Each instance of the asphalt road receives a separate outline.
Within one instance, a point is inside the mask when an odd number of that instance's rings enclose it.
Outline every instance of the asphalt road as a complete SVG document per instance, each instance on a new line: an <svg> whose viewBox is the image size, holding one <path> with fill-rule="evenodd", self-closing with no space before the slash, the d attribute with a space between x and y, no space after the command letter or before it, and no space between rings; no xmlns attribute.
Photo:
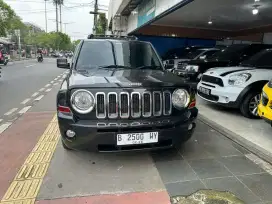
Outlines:
<svg viewBox="0 0 272 204"><path fill-rule="evenodd" d="M45 59L43 63L39 63L35 60L24 61L18 62L10 63L6 66L2 66L2 76L0 79L0 123L3 118L11 117L16 111L20 111L20 108L25 107L30 100L35 100L35 97L39 97L39 92L42 88L47 89L46 85L49 83L59 75L67 70L56 68L56 59Z"/></svg>

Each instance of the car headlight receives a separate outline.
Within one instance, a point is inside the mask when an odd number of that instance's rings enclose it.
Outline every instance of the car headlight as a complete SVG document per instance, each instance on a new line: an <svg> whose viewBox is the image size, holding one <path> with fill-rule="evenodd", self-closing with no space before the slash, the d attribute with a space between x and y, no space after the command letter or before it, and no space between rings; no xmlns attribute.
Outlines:
<svg viewBox="0 0 272 204"><path fill-rule="evenodd" d="M86 114L92 111L95 105L95 99L92 93L86 90L78 90L74 92L71 97L71 104L74 110L82 114Z"/></svg>
<svg viewBox="0 0 272 204"><path fill-rule="evenodd" d="M252 74L246 73L240 73L242 74L238 74L230 76L228 82L229 85L240 85L244 83L250 79L251 75Z"/></svg>
<svg viewBox="0 0 272 204"><path fill-rule="evenodd" d="M190 96L188 92L186 90L182 89L177 89L173 92L172 97L172 103L175 108L180 109L184 108L188 106L190 101Z"/></svg>
<svg viewBox="0 0 272 204"><path fill-rule="evenodd" d="M198 72L199 66L195 65L187 65L185 69L186 71L193 72Z"/></svg>
<svg viewBox="0 0 272 204"><path fill-rule="evenodd" d="M271 88L272 88L272 79L271 79L268 84L268 87Z"/></svg>
<svg viewBox="0 0 272 204"><path fill-rule="evenodd" d="M268 99L268 95L263 91L262 92L262 98L264 98Z"/></svg>

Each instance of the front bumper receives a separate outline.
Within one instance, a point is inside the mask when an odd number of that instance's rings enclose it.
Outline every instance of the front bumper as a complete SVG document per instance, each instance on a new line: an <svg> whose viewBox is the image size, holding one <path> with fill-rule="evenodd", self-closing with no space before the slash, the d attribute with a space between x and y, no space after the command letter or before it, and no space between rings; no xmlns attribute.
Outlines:
<svg viewBox="0 0 272 204"><path fill-rule="evenodd" d="M244 88L242 87L226 87L228 86L222 87L215 84L210 84L206 82L199 82L197 86L197 92L198 96L207 101L218 104L223 106L235 108L238 108L240 103L240 99L242 96L242 95ZM202 87L210 90L210 95L205 94L199 91L200 89L200 87Z"/></svg>
<svg viewBox="0 0 272 204"><path fill-rule="evenodd" d="M260 103L258 106L258 115L262 118L268 123L272 126L272 108L268 106L264 106Z"/></svg>
<svg viewBox="0 0 272 204"><path fill-rule="evenodd" d="M197 72L189 72L184 70L176 69L172 72L175 74L181 77L188 79L190 79L190 81L197 82L200 80L200 77L198 76L202 76Z"/></svg>
<svg viewBox="0 0 272 204"><path fill-rule="evenodd" d="M68 116L58 113L58 121L63 143L69 148L82 150L87 149L93 151L107 152L139 150L170 148L181 144L189 139L193 133L195 128L195 121L198 114L197 108L193 108L186 112L186 117L177 117L149 119L142 119L130 121L126 120L117 120L113 121L105 120L84 120L74 121L72 116ZM143 144L131 145L117 146L117 134L134 133L143 133L146 132L158 132L158 143ZM73 130L77 135L73 138L69 138L65 135L67 130ZM127 122L133 122L135 125L128 124ZM189 131L189 125L191 128Z"/></svg>

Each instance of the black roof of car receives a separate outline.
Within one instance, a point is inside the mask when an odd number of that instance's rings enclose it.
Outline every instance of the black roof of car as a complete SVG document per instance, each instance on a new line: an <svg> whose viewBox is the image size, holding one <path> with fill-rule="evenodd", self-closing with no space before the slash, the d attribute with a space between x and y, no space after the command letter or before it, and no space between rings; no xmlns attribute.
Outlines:
<svg viewBox="0 0 272 204"><path fill-rule="evenodd" d="M137 40L139 39L135 36L130 36L114 35L95 35L91 34L89 35L88 35L87 39L104 39L119 40Z"/></svg>

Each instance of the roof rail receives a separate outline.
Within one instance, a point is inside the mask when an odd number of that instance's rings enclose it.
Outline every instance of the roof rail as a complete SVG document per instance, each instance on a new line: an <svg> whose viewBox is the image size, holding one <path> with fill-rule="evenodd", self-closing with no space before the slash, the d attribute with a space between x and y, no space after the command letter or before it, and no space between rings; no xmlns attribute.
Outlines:
<svg viewBox="0 0 272 204"><path fill-rule="evenodd" d="M139 39L135 36L129 36L113 35L97 35L91 34L89 35L88 35L87 39L121 39L132 40L136 40Z"/></svg>

